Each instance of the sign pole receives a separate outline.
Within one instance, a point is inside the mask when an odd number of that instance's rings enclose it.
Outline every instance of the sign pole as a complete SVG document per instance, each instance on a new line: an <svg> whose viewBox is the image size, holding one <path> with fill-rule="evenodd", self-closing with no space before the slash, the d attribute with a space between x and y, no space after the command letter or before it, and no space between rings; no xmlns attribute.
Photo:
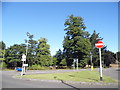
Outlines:
<svg viewBox="0 0 120 90"><path fill-rule="evenodd" d="M99 47L99 51L100 63L100 81L103 81L102 74L102 67L101 54L101 48L104 47L104 43L102 41L98 41L95 45L98 49Z"/></svg>
<svg viewBox="0 0 120 90"><path fill-rule="evenodd" d="M77 71L78 69L78 59L76 59L77 61Z"/></svg>
<svg viewBox="0 0 120 90"><path fill-rule="evenodd" d="M91 57L91 72L93 69L92 58L92 54Z"/></svg>
<svg viewBox="0 0 120 90"><path fill-rule="evenodd" d="M24 53L22 56L23 65L22 63L22 69L21 76L25 74L25 66L24 61L26 61L26 55ZM27 66L28 66L28 65L27 64Z"/></svg>
<svg viewBox="0 0 120 90"><path fill-rule="evenodd" d="M22 68L21 77L23 75L24 71L24 67L23 66L24 62L23 60Z"/></svg>
<svg viewBox="0 0 120 90"><path fill-rule="evenodd" d="M99 48L99 52L100 62L100 81L104 80L102 78L102 68L101 55L101 48Z"/></svg>

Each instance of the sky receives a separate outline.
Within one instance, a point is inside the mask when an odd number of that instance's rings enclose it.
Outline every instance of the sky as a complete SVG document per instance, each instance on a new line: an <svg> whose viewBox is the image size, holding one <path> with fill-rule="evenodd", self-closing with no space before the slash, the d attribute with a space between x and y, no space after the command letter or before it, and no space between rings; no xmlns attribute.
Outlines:
<svg viewBox="0 0 120 90"><path fill-rule="evenodd" d="M24 39L25 41L26 37L27 39L26 32L29 32L34 35L34 39L37 40L41 37L47 38L48 39L48 43L50 46L50 50L52 55L54 55L58 49L63 49L62 46L62 45L66 31L64 31L65 27L64 24L66 19L68 19L68 16L72 14L75 16L79 16L83 18L86 26L87 27L85 31L88 31L91 35L95 29L97 33L101 33L98 35L104 39L102 40L107 47L107 50L109 50L113 52L117 52L118 50L118 3L116 2L3 2L2 5L2 39L8 47L13 45L14 44L18 44L25 43Z"/></svg>

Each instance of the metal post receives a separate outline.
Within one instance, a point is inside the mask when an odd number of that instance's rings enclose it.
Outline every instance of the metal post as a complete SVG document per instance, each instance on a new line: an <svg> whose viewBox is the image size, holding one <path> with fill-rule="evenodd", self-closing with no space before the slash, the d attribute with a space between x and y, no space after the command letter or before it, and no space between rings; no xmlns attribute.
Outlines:
<svg viewBox="0 0 120 90"><path fill-rule="evenodd" d="M76 59L77 61L77 71L78 69L78 59Z"/></svg>
<svg viewBox="0 0 120 90"><path fill-rule="evenodd" d="M27 42L26 53L26 58L27 60L27 56L28 48L28 37L27 38ZM24 66L24 70L26 73L26 68ZM28 36L28 34L26 35ZM26 64L26 61L25 62Z"/></svg>
<svg viewBox="0 0 120 90"><path fill-rule="evenodd" d="M99 48L99 52L100 62L100 81L104 80L102 78L102 68L101 55L101 48Z"/></svg>
<svg viewBox="0 0 120 90"><path fill-rule="evenodd" d="M28 45L28 41L27 39L27 43L26 52L26 57L27 57Z"/></svg>
<svg viewBox="0 0 120 90"><path fill-rule="evenodd" d="M24 62L23 60L22 68L21 77L24 73L24 67L23 66Z"/></svg>
<svg viewBox="0 0 120 90"><path fill-rule="evenodd" d="M74 58L73 63L73 67L75 70L75 64L76 62Z"/></svg>
<svg viewBox="0 0 120 90"><path fill-rule="evenodd" d="M91 72L93 69L92 58L92 53L91 56Z"/></svg>

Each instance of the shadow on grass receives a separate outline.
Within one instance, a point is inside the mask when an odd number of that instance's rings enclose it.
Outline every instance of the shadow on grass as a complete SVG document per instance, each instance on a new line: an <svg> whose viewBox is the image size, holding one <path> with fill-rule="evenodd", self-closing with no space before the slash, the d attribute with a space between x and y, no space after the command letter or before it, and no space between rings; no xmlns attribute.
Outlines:
<svg viewBox="0 0 120 90"><path fill-rule="evenodd" d="M57 76L55 76L54 79L60 80L62 83L73 88L73 89L80 90L80 89L67 83L66 83L62 80L57 78Z"/></svg>

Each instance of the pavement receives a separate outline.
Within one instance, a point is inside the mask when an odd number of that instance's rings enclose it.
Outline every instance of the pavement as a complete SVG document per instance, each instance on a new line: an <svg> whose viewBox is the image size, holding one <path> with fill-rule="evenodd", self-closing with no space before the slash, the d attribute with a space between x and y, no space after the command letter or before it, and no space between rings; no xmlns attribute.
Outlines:
<svg viewBox="0 0 120 90"><path fill-rule="evenodd" d="M20 72L12 71L3 71L2 74L2 88L68 88L77 89L79 90L79 88L118 88L118 84L111 83L107 84L96 83L92 83L78 82L67 82L60 80L61 81L51 80L45 80L29 79L23 79L13 77L16 75L20 75ZM27 74L31 74L50 73L65 72L69 72L73 71L73 72L77 70L44 70L46 71L42 70L30 70L25 73ZM110 69L105 69L103 70L103 74L104 74L111 77L116 80L118 80L118 73L119 71L115 69L109 68ZM77 71L87 70L91 70L89 69L80 69ZM94 69L97 71L99 71L99 69Z"/></svg>

